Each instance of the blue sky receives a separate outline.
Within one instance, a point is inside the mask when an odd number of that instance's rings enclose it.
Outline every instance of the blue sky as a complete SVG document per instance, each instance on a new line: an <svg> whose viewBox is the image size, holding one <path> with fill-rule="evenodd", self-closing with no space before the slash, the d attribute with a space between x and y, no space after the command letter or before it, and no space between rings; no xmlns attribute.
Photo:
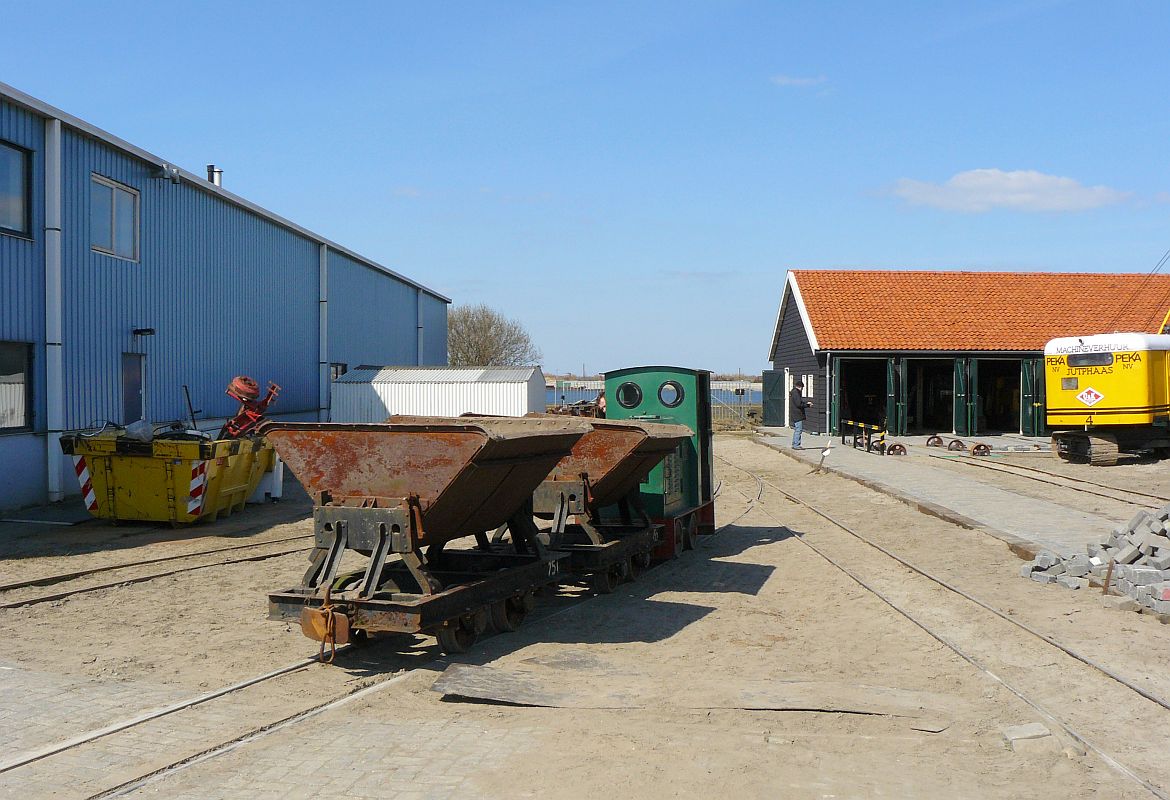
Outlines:
<svg viewBox="0 0 1170 800"><path fill-rule="evenodd" d="M1170 245L1170 45L1170 5L1161 2L813 3L722 2L526 3L33 3L4 0L0 79L197 173L210 161L223 166L225 187L466 303L484 302L525 323L544 354L545 371L594 371L663 362L727 371L764 369L784 271L790 267L946 268L1069 271L1148 271Z"/></svg>

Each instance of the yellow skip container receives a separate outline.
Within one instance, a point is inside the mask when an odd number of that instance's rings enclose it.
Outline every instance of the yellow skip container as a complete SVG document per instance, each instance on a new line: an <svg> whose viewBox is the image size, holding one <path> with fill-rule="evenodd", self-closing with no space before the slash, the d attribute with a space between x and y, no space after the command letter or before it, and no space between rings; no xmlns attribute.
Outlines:
<svg viewBox="0 0 1170 800"><path fill-rule="evenodd" d="M243 508L248 498L256 489L264 473L273 467L274 450L261 436L231 440L157 438L147 442L118 437L115 432L88 435L73 434L61 437L62 451L72 459L85 504L94 517L119 521L135 520L187 524L205 520L213 522L222 514L226 516Z"/></svg>

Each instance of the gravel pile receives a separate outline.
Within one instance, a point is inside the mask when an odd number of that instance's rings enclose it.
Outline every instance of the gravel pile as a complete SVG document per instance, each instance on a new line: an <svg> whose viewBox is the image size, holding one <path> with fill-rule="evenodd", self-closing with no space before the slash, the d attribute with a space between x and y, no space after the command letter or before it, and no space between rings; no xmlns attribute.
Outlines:
<svg viewBox="0 0 1170 800"><path fill-rule="evenodd" d="M1098 544L1087 545L1086 553L1065 558L1047 551L1040 552L1033 561L1021 568L1021 575L1043 583L1054 583L1069 589L1083 589L1093 584L1102 585L1113 562L1110 589L1133 600L1137 606L1148 608L1158 613L1170 613L1170 504L1155 512L1139 511L1126 525L1115 528L1107 539Z"/></svg>

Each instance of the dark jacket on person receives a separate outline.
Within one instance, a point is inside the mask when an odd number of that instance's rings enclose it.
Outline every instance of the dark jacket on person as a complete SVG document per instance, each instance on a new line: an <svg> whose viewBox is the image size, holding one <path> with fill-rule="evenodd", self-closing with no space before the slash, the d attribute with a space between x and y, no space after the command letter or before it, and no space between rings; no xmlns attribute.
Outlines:
<svg viewBox="0 0 1170 800"><path fill-rule="evenodd" d="M806 409L812 406L811 401L804 400L801 387L795 387L790 391L791 413L791 421L806 421Z"/></svg>

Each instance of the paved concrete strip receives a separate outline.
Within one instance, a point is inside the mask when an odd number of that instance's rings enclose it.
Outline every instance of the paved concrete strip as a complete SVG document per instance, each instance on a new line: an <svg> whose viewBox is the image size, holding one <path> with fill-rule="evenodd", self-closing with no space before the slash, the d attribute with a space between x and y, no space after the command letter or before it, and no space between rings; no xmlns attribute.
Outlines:
<svg viewBox="0 0 1170 800"><path fill-rule="evenodd" d="M238 683L142 713L33 750L20 753L10 759L0 763L0 774L92 741L209 701L277 676L303 669L317 662L318 658L312 657ZM112 697L118 704L106 711L121 710L130 697L138 699L144 696L141 687L131 687ZM109 694L105 686L95 685L90 687L84 703L87 708L93 706L97 692ZM60 695L59 684L56 693Z"/></svg>
<svg viewBox="0 0 1170 800"><path fill-rule="evenodd" d="M1117 523L1105 518L999 488L970 477L907 461L897 456L882 456L843 446L834 446L822 469L851 479L917 507L921 511L969 528L982 530L1029 554L1046 548L1067 556L1084 551L1087 544L1101 541ZM820 461L821 450L792 451L785 437L763 436L756 440L812 467Z"/></svg>

